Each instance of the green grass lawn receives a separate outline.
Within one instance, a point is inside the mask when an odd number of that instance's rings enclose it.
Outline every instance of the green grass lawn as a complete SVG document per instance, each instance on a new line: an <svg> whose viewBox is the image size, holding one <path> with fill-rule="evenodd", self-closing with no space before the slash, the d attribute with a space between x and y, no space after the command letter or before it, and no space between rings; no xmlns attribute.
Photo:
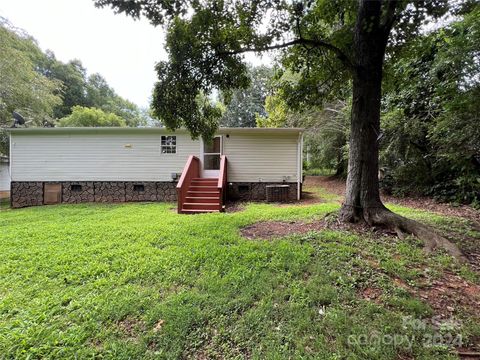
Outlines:
<svg viewBox="0 0 480 360"><path fill-rule="evenodd" d="M416 239L401 241L392 237L328 230L272 240L248 240L241 237L239 228L263 220L293 220L314 221L337 209L339 203L333 201L307 206L280 206L250 203L242 212L188 216L176 214L174 204L150 203L110 205L91 204L48 206L6 211L0 213L0 358L113 358L117 359L154 358L173 359L177 358L328 359L396 359L401 356L428 359L456 358L447 346L424 346L423 340L435 332L429 325L424 328L405 325L405 316L420 320L432 318L433 313L429 305L398 286L398 279L415 287L424 277L433 278L448 270L477 282L477 276L466 267L460 267L442 253L427 258ZM404 214L447 228L465 229L468 225L466 221L396 207ZM480 334L479 324L459 310L456 314L462 321L462 327L456 330L466 343ZM365 288L378 289L381 293L375 302L360 295ZM400 339L413 339L412 344L374 340L395 334Z"/></svg>

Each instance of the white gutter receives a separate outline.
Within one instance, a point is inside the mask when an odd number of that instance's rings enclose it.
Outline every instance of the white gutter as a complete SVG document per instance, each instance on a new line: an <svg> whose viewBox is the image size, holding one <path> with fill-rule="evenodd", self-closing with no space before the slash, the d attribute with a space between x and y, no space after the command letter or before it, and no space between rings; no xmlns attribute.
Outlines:
<svg viewBox="0 0 480 360"><path fill-rule="evenodd" d="M8 132L21 134L26 133L76 133L103 133L107 132L116 133L132 132L143 133L158 133L167 134L184 133L189 134L188 130L181 128L174 131L171 131L166 128L152 127L154 128L110 127L66 127L44 128L39 127L35 128L12 128L6 129ZM304 128L224 128L220 127L216 132L218 135L231 133L236 134L252 133L255 134L273 134L277 133L288 134L296 134L302 132Z"/></svg>

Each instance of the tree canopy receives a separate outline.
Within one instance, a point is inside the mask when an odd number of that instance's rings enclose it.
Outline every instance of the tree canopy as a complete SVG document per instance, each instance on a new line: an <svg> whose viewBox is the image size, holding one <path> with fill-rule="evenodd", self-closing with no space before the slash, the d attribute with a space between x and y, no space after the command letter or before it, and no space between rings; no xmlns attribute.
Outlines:
<svg viewBox="0 0 480 360"><path fill-rule="evenodd" d="M382 163L390 176L384 186L397 193L411 192L413 183L418 193L434 196L440 199L459 202L480 203L480 131L477 125L480 121L479 109L480 77L479 47L480 39L480 5L465 14L456 18L449 24L423 34L402 49L395 61L391 60L387 62L384 89L383 118L382 122L384 135L381 157Z"/></svg>
<svg viewBox="0 0 480 360"><path fill-rule="evenodd" d="M226 109L220 120L221 126L234 127L255 127L257 116L266 116L265 105L265 101L269 92L269 85L274 73L274 69L264 66L258 67L250 67L248 73L251 79L250 85L244 89L235 89L227 100Z"/></svg>
<svg viewBox="0 0 480 360"><path fill-rule="evenodd" d="M395 49L394 56L388 57L385 62L382 96L380 155L380 165L383 176L381 185L386 191L401 195L428 195L443 201L478 204L480 200L480 153L478 147L480 140L477 124L479 123L478 98L480 69L478 44L480 12L478 6L472 6L456 16L418 34L415 38ZM306 144L309 149L313 166L330 167L339 174L347 174L343 164L348 158L348 139L349 133L347 115L350 110L352 82L348 81L336 85L336 91L327 96L314 98L308 103L299 95L302 88L299 84L300 77L292 75L290 70L285 70L291 55L283 57L284 65L272 89L273 95L267 97L266 103L267 117L260 117L257 122L261 126L299 126L307 128ZM320 67L316 72L319 82L326 76ZM324 105L318 105L318 99L322 99Z"/></svg>
<svg viewBox="0 0 480 360"><path fill-rule="evenodd" d="M96 6L111 6L117 11L136 17L145 16L154 24L167 26L166 48L169 55L169 61L160 61L157 66L158 82L155 87L152 106L155 114L170 128L187 127L195 137L219 123L213 124L201 116L195 97L200 93L208 95L215 89L223 93L228 102L234 89L249 87L250 79L242 54L248 51L263 51L275 49L289 49L282 63L300 76L295 88L289 89L290 103L299 106L312 103L321 104L327 96L338 90L350 76L349 71L352 67L354 34L352 30L355 23L359 4L353 0L291 2L286 0L245 2L233 0L227 1L147 1L95 0ZM390 34L389 30L395 23L395 30L389 51L393 53L404 42L417 34L421 25L446 13L449 8L447 0L390 2L382 10L379 26L385 26L384 38Z"/></svg>
<svg viewBox="0 0 480 360"><path fill-rule="evenodd" d="M11 122L11 114L13 110L17 110L36 125L42 124L36 120L42 117L48 120L63 118L71 113L74 106L94 107L99 108L107 112L112 112L125 119L129 126L145 125L147 118L144 113L134 104L118 95L101 74L96 73L88 75L86 70L80 60L74 59L65 63L56 59L55 54L50 50L43 52L38 46L34 38L22 30L15 27L6 19L0 17L1 57L2 94L0 98L2 102L0 120L6 123Z"/></svg>
<svg viewBox="0 0 480 360"><path fill-rule="evenodd" d="M66 117L63 118L58 121L58 126L63 127L123 127L127 126L126 121L117 115L113 113L108 113L100 109L94 108L90 108L78 106L74 106L72 109L72 113Z"/></svg>
<svg viewBox="0 0 480 360"><path fill-rule="evenodd" d="M4 18L0 18L0 128L10 127L13 121L12 114L13 110L19 112L28 120L30 126L42 126L53 121L53 110L63 102L59 95L62 85L60 81L47 78L36 70L35 61L43 55L33 38L15 28ZM8 154L8 134L0 129L0 154Z"/></svg>
<svg viewBox="0 0 480 360"><path fill-rule="evenodd" d="M479 7L474 7L435 29L425 31L396 52L396 56L386 59L381 118L380 160L382 178L381 186L385 191L399 195L428 195L440 200L477 205L480 201L480 153L478 147L480 137L477 125L479 121L478 100L480 65L478 61L479 11ZM337 92L336 98L343 107L340 112L343 116L333 116L331 103L326 103L319 111L314 104L301 106L295 103L291 91L298 86L293 77L284 72L276 83L273 96L267 98L266 105L268 117L259 119L259 126L287 126L293 123L307 128L306 141L312 156L313 165L324 167L332 166L337 173L347 175L343 164L348 158L348 142L349 128L341 125L347 123L345 116L350 108L351 98L348 94L351 87L351 82L344 83L345 90ZM309 121L312 114L317 118L314 122Z"/></svg>
<svg viewBox="0 0 480 360"><path fill-rule="evenodd" d="M35 60L43 56L34 40L26 34L17 34L14 29L5 19L1 19L0 28L0 125L4 126L12 124L12 111L20 112L35 125L42 125L46 122L51 121L53 117L53 109L63 101L59 95L62 84L56 79L49 79L38 72L35 66Z"/></svg>

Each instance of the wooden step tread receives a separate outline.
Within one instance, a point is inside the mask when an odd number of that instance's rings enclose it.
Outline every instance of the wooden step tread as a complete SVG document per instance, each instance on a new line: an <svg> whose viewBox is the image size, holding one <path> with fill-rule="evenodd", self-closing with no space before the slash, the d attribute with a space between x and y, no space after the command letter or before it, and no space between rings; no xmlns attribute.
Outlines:
<svg viewBox="0 0 480 360"><path fill-rule="evenodd" d="M187 193L196 194L214 194L218 195L220 193L217 191L203 191L205 190L201 191L196 191L188 190Z"/></svg>
<svg viewBox="0 0 480 360"><path fill-rule="evenodd" d="M207 209L208 210L202 209L182 209L182 213L205 213L220 212L219 210Z"/></svg>
<svg viewBox="0 0 480 360"><path fill-rule="evenodd" d="M193 206L217 206L217 207L221 204L217 203L200 203L190 202L186 202L182 205Z"/></svg>
<svg viewBox="0 0 480 360"><path fill-rule="evenodd" d="M219 196L213 197L195 196L187 196L186 199L204 200L220 200L220 198Z"/></svg>

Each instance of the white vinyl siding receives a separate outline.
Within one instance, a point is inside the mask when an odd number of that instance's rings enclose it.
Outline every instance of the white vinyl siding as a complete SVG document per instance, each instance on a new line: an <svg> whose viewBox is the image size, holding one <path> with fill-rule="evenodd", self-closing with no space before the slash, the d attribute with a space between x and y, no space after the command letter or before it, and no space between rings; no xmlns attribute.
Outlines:
<svg viewBox="0 0 480 360"><path fill-rule="evenodd" d="M77 133L71 134L12 134L11 154L12 166L12 180L17 181L171 181L171 173L181 173L190 154L199 155L200 142L191 140L190 136L186 134L176 134L176 144L177 148L175 154L161 154L160 134L130 133L95 134Z"/></svg>
<svg viewBox="0 0 480 360"><path fill-rule="evenodd" d="M297 172L298 156L298 134L239 134L231 133L229 137L224 136L224 153L227 157L228 163L228 182L279 182L283 181L285 176L287 182L298 182Z"/></svg>
<svg viewBox="0 0 480 360"><path fill-rule="evenodd" d="M194 155L201 158L201 140L192 141L188 133L182 132L169 133L162 130L135 129L95 130L82 131L75 129L44 129L39 131L19 130L11 133L11 181L171 181L171 173L181 173L189 156ZM252 129L247 130L235 129L219 130L223 138L223 152L228 158L228 182L282 182L285 178L286 182L298 182L299 144L299 132ZM176 135L176 153L162 154L161 149L161 135Z"/></svg>

